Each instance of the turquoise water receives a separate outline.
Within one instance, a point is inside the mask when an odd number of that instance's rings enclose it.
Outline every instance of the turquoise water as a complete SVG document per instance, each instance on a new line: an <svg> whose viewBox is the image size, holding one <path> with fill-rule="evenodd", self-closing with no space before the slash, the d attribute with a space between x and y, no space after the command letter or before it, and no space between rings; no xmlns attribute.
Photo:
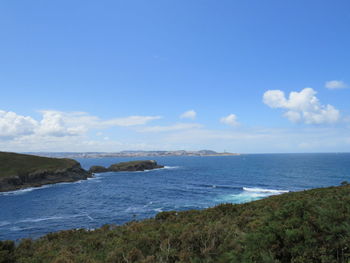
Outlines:
<svg viewBox="0 0 350 263"><path fill-rule="evenodd" d="M131 220L138 220L152 217L162 211L176 210L201 209L209 207L222 203L238 203L247 202L290 191L298 191L312 188L338 185L345 180L350 181L350 154L263 154L259 155L250 155L215 157L164 157L154 158L158 163L167 166L163 169L141 172L128 172L96 174L93 179L71 183L62 183L38 188L34 188L0 194L0 239L36 238L47 233L60 230L78 228L96 228L108 223L122 224ZM145 158L102 158L98 159L77 159L85 169L93 165L109 165L117 162Z"/></svg>

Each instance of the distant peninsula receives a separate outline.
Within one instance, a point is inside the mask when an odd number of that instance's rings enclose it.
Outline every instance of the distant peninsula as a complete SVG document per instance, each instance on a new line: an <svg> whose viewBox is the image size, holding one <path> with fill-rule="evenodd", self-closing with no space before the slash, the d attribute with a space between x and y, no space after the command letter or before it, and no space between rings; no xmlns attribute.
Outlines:
<svg viewBox="0 0 350 263"><path fill-rule="evenodd" d="M232 156L241 155L238 153L234 153L224 152L220 153L210 150L191 151L181 150L175 151L132 151L110 152L52 152L28 153L33 154L41 156L52 157L78 158L93 158L114 157L152 157L175 156Z"/></svg>
<svg viewBox="0 0 350 263"><path fill-rule="evenodd" d="M86 179L92 176L91 173L85 170L81 167L80 163L72 159L61 158L52 158L23 154L4 152L0 152L0 192L17 190L32 187L37 187L48 184L52 184L62 182L72 182Z"/></svg>

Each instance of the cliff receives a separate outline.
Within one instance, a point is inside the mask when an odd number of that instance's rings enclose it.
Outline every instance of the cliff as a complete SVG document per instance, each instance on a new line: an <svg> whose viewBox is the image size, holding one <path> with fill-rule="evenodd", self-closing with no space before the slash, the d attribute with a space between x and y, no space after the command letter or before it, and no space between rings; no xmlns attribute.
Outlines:
<svg viewBox="0 0 350 263"><path fill-rule="evenodd" d="M81 168L80 164L76 161L71 159L63 159L42 157L31 155L4 152L0 152L0 192L16 190L31 187L36 187L48 184L52 184L62 182L72 182L85 179L91 177L91 173Z"/></svg>

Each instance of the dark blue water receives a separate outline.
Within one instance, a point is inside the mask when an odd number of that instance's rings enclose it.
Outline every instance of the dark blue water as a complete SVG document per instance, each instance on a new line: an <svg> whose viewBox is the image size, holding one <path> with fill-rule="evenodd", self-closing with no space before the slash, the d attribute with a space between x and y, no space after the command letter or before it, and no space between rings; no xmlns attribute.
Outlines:
<svg viewBox="0 0 350 263"><path fill-rule="evenodd" d="M82 228L96 228L108 223L122 224L128 221L152 217L161 211L176 210L201 209L228 202L237 203L247 202L275 194L280 194L286 191L296 191L319 187L338 185L345 180L350 180L350 154L267 154L265 155L249 155L218 157L165 157L155 158L159 163L168 166L164 169L141 172L129 172L97 174L93 179L72 183L64 183L0 194L0 240L7 239L15 240L26 237L36 238L46 233L65 229ZM99 159L78 159L84 168L88 168L92 165L102 165L106 166L117 162L131 160L131 158L103 158Z"/></svg>

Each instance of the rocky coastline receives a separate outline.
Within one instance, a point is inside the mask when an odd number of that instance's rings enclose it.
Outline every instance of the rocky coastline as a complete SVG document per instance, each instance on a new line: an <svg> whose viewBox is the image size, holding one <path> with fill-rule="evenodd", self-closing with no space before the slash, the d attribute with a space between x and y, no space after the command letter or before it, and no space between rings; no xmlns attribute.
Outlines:
<svg viewBox="0 0 350 263"><path fill-rule="evenodd" d="M162 168L165 166L158 165L156 161L152 160L148 160L124 162L113 164L107 168L102 166L92 166L88 171L82 168L79 162L72 159L66 159L42 157L38 156L13 153L0 152L0 192L5 192L34 187L39 187L44 185L65 182L73 182L81 180L85 180L93 176L94 173L132 171L141 171Z"/></svg>
<svg viewBox="0 0 350 263"><path fill-rule="evenodd" d="M80 164L78 163L69 168L52 171L48 170L40 170L33 172L25 174L17 175L1 178L0 179L0 192L12 191L17 190L33 187L39 187L44 185L65 182L73 182L86 179L92 177L91 173L81 168Z"/></svg>

